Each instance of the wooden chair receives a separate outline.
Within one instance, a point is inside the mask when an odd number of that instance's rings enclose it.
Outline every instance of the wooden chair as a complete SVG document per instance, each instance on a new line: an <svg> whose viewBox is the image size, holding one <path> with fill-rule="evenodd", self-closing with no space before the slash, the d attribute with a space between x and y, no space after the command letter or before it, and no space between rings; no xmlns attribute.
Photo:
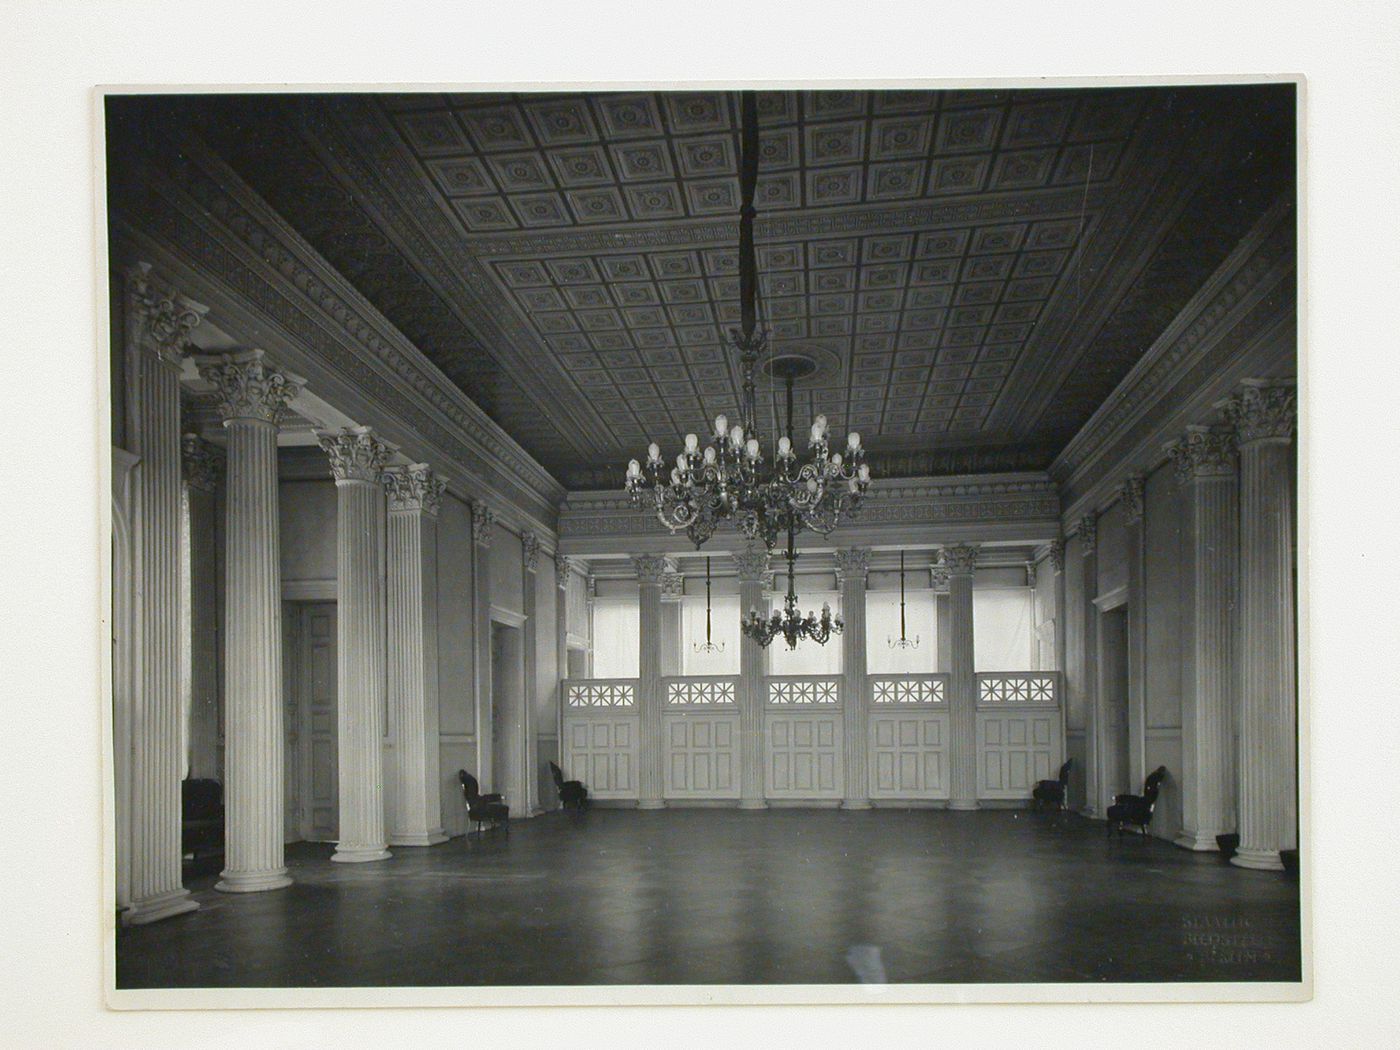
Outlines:
<svg viewBox="0 0 1400 1050"><path fill-rule="evenodd" d="M509 807L504 801L504 796L498 793L481 794L477 780L465 770L459 770L459 779L461 783L470 821L475 824L478 836L482 833L484 825L489 824L493 827L501 826L509 833Z"/></svg>
<svg viewBox="0 0 1400 1050"><path fill-rule="evenodd" d="M1060 767L1057 780L1040 780L1033 790L1033 804L1038 808L1045 806L1060 810L1065 808L1069 775L1074 760L1068 759Z"/></svg>
<svg viewBox="0 0 1400 1050"><path fill-rule="evenodd" d="M557 788L562 808L566 808L571 804L582 810L587 804L588 789L578 780L565 780L562 771L558 765L550 760L549 765L554 783Z"/></svg>
<svg viewBox="0 0 1400 1050"><path fill-rule="evenodd" d="M1142 795L1117 794L1107 811L1107 830L1110 835L1115 826L1121 836L1125 825L1138 826L1145 840L1159 793L1161 784L1167 773L1166 766L1160 766L1146 777Z"/></svg>

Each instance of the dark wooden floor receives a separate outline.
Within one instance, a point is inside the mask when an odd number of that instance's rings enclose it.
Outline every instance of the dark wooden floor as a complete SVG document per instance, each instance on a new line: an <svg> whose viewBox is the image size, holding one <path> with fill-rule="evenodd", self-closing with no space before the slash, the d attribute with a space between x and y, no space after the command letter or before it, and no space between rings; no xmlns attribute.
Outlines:
<svg viewBox="0 0 1400 1050"><path fill-rule="evenodd" d="M287 851L295 884L287 890L243 896L216 893L212 874L190 880L201 910L152 925L118 932L117 987L454 986L584 984L840 983L882 978L890 982L1295 981L1301 978L1297 876L1249 871L1154 840L1105 838L1103 826L1068 814L1010 812L776 810L756 813L730 810L594 811L580 815L553 813L486 836L425 849L399 848L390 862L332 865L329 846L297 844Z"/></svg>

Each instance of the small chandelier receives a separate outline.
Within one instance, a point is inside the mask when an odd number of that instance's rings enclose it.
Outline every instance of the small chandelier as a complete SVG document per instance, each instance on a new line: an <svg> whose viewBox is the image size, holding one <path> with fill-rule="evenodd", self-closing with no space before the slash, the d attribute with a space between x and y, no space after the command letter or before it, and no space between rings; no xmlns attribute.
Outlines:
<svg viewBox="0 0 1400 1050"><path fill-rule="evenodd" d="M896 639L889 639L889 647L896 649L916 649L920 643L920 635L911 640L907 638L906 631L905 574L904 551L900 550L900 637Z"/></svg>
<svg viewBox="0 0 1400 1050"><path fill-rule="evenodd" d="M711 608L711 570L710 557L706 556L706 635L704 643L694 643L693 648L696 653L711 654L723 652L725 647L725 642L714 643L712 639Z"/></svg>
<svg viewBox="0 0 1400 1050"><path fill-rule="evenodd" d="M787 380L790 431L771 448L772 463L767 462L757 420L754 371L767 346L766 334L757 331L757 278L753 226L756 213L753 203L758 167L757 107L754 92L743 92L740 177L742 198L739 246L741 330L730 335L739 355L743 378L740 418L733 423L723 414L715 418L713 442L702 447L699 436L687 433L682 450L669 468L658 443L650 442L644 467L636 458L629 462L624 485L636 507L647 503L646 488L659 520L672 534L683 529L698 550L723 521L733 521L744 535L772 550L783 527L791 522L827 536L845 515L856 511L869 485L870 474L858 432L849 433L844 451L830 451L826 416L816 414L811 424L807 461L800 463L791 435L792 381L811 372L810 362L797 358L805 367L798 371L779 372L780 359L769 365L773 375Z"/></svg>
<svg viewBox="0 0 1400 1050"><path fill-rule="evenodd" d="M795 586L795 527L789 525L786 558L788 567L787 592L782 613L775 611L765 620L756 609L751 609L741 621L741 632L765 648L779 635L784 638L789 649L794 649L803 637L823 646L833 633L840 633L844 626L842 619L832 615L829 603L823 603L820 617L810 612L804 616L799 609Z"/></svg>

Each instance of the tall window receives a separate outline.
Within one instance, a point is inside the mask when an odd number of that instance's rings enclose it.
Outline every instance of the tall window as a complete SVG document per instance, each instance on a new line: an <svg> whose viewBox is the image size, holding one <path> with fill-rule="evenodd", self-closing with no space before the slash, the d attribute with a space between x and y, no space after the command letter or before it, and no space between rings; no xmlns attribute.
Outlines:
<svg viewBox="0 0 1400 1050"><path fill-rule="evenodd" d="M841 674L842 668L842 649L841 636L834 633L824 646L809 640L801 640L795 649L789 649L781 636L776 637L769 647L769 673L776 676ZM804 613L815 613L819 618L822 603L830 603L833 617L840 614L840 592L804 591L799 577L798 588L800 609ZM781 575L778 579L782 584L782 592L772 598L773 607L781 609L786 586L785 580Z"/></svg>
<svg viewBox="0 0 1400 1050"><path fill-rule="evenodd" d="M640 630L638 597L633 596L623 597L599 597L595 601L593 618L594 676L598 678L634 678L639 676L639 648Z"/></svg>
<svg viewBox="0 0 1400 1050"><path fill-rule="evenodd" d="M713 641L716 645L723 644L723 650L717 653L696 653L695 646L706 642L706 605L704 597L684 597L681 604L681 668L684 675L736 675L740 673L739 595L735 594L713 595L711 616Z"/></svg>
<svg viewBox="0 0 1400 1050"><path fill-rule="evenodd" d="M937 650L935 596L931 590L906 591L906 634L909 640L920 639L916 648L891 647L890 640L900 638L900 611L898 591L868 592L866 597L867 669L871 674L927 674L935 671Z"/></svg>
<svg viewBox="0 0 1400 1050"><path fill-rule="evenodd" d="M1033 667L1033 613L1034 591L1029 588L990 588L973 591L975 671L1026 671Z"/></svg>

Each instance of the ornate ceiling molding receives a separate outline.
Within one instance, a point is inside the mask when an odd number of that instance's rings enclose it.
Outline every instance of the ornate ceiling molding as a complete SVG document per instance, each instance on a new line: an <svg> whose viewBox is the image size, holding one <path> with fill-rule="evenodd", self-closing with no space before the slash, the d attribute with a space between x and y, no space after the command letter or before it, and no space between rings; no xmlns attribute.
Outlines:
<svg viewBox="0 0 1400 1050"><path fill-rule="evenodd" d="M196 139L184 139L156 160L149 153L131 156L113 175L109 196L115 251L161 256L170 270L177 270L211 302L219 302L243 324L230 326L236 331L276 329L279 357L288 359L329 397L358 400L386 435L413 441L416 452L467 497L489 494L511 508L522 524L552 535L563 488L416 349L364 298Z"/></svg>

